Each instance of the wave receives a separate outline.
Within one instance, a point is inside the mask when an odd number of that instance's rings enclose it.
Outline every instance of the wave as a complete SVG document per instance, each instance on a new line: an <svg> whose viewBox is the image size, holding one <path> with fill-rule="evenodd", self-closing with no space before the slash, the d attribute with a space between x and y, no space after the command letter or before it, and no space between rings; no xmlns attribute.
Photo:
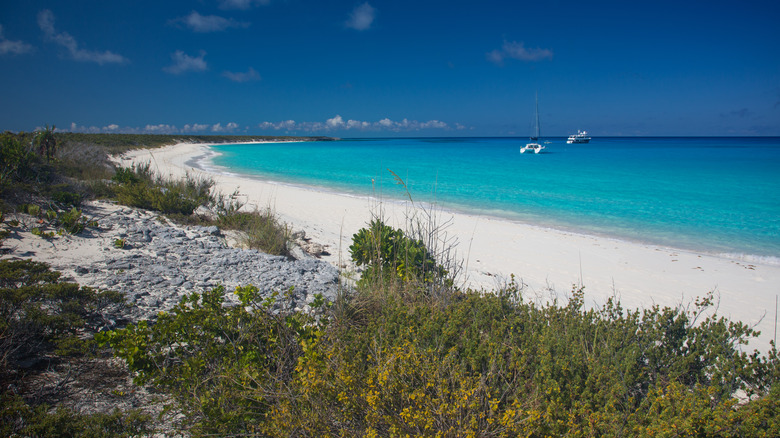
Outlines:
<svg viewBox="0 0 780 438"><path fill-rule="evenodd" d="M774 256L766 256L749 254L735 253L721 253L716 255L720 257L728 259L752 264L756 264L776 266L780 266L780 257Z"/></svg>

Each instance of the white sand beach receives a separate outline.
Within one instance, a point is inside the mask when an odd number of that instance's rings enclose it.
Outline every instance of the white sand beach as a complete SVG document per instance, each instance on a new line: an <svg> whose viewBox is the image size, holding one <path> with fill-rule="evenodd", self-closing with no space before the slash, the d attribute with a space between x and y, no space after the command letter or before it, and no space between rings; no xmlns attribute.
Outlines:
<svg viewBox="0 0 780 438"><path fill-rule="evenodd" d="M766 351L775 335L776 300L780 290L780 265L751 262L545 228L490 217L441 212L439 222L452 221L446 229L449 238L456 237L458 254L465 261L464 284L476 288L492 289L506 282L512 274L524 285L524 294L530 298L544 300L552 296L566 297L576 283L584 285L587 306L601 306L610 296L617 296L626 308L646 308L656 304L663 306L685 305L713 290L719 302L718 314L756 327L763 335L749 347ZM206 176L215 180L217 190L229 195L237 190L242 201L259 208L270 207L295 230L304 230L312 240L326 246L329 255L322 257L335 265L348 265L351 236L367 224L380 205L394 226L403 228L408 205L334 193L323 190L280 184L215 172L192 166L209 152L208 146L199 144L178 144L159 149L133 151L117 159L121 165L149 162L154 170L163 176L177 178L186 174Z"/></svg>

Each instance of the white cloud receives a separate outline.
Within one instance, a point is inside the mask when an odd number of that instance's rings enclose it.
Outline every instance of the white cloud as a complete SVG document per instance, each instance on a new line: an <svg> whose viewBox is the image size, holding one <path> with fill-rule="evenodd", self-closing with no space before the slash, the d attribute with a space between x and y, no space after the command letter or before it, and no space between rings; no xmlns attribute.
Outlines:
<svg viewBox="0 0 780 438"><path fill-rule="evenodd" d="M204 16L193 10L189 15L172 20L171 23L176 24L182 24L194 32L203 33L223 31L230 28L245 28L251 25L247 22L240 22L235 20L214 15Z"/></svg>
<svg viewBox="0 0 780 438"><path fill-rule="evenodd" d="M161 124L157 125L147 125L143 128L142 132L146 133L161 134L174 134L179 132L175 125Z"/></svg>
<svg viewBox="0 0 780 438"><path fill-rule="evenodd" d="M14 41L8 40L4 37L3 32L2 25L0 25L0 55L9 54L22 54L30 52L34 49L32 45L25 43L21 41Z"/></svg>
<svg viewBox="0 0 780 438"><path fill-rule="evenodd" d="M189 134L201 132L230 133L240 130L240 126L236 123L230 122L225 125L220 123L212 124L197 124L199 123L185 124L180 130L176 125L164 124L148 124L142 127L121 127L116 124L110 124L102 127L96 126L88 126L71 123L70 128L63 131L91 133L119 133L142 134Z"/></svg>
<svg viewBox="0 0 780 438"><path fill-rule="evenodd" d="M110 124L102 127L96 126L91 126L79 125L73 122L70 125L69 129L62 129L64 130L57 129L57 131L72 132L95 133L116 133L120 132L125 133L142 133L141 129L137 128L122 128L117 124Z"/></svg>
<svg viewBox="0 0 780 438"><path fill-rule="evenodd" d="M383 127L391 127L393 124L392 120L388 119L390 118L386 118L379 121L378 124Z"/></svg>
<svg viewBox="0 0 780 438"><path fill-rule="evenodd" d="M270 4L270 0L219 0L219 9L233 9L246 10L250 9L255 6L260 5L266 5Z"/></svg>
<svg viewBox="0 0 780 438"><path fill-rule="evenodd" d="M399 121L386 118L373 122L349 119L344 119L340 114L321 122L297 122L293 120L287 120L276 122L262 122L255 125L260 129L266 131L279 131L317 134L338 131L373 132L389 131L394 132L409 132L425 130L453 130L447 123L435 119L423 122L411 120L405 118ZM63 131L93 133L122 133L145 134L183 134L206 133L219 133L226 134L235 133L242 130L241 126L234 122L209 124L195 123L184 124L181 128L171 124L148 124L141 127L135 127L121 126L113 123L105 126L88 126L71 123L70 128ZM468 129L462 125L456 124L454 129Z"/></svg>
<svg viewBox="0 0 780 438"><path fill-rule="evenodd" d="M72 122L70 126L70 132L75 132L94 133L98 133L103 132L102 129L94 126L89 127L85 126L80 126L73 122Z"/></svg>
<svg viewBox="0 0 780 438"><path fill-rule="evenodd" d="M425 130L428 129L447 130L451 129L447 123L436 120L430 120L425 122L421 122L414 120L409 120L405 118L400 121L394 121L388 118L385 118L375 122L362 121L349 119L345 121L339 114L329 119L324 122L297 122L290 120L275 123L273 122L262 122L258 124L258 127L264 130L279 130L311 133L335 131L340 130L363 131L391 131L396 132Z"/></svg>
<svg viewBox="0 0 780 438"><path fill-rule="evenodd" d="M363 121L349 120L346 125L347 130L348 129L356 129L360 130L364 129L368 129L372 126L369 122Z"/></svg>
<svg viewBox="0 0 780 438"><path fill-rule="evenodd" d="M294 130L296 127L296 122L293 120L285 120L287 121L276 122L278 123L267 122L263 122L257 125L260 128L266 130L272 129L275 130Z"/></svg>
<svg viewBox="0 0 780 438"><path fill-rule="evenodd" d="M344 127L344 123L342 118L340 115L336 115L336 116L330 119L326 120L326 125L330 128L339 128Z"/></svg>
<svg viewBox="0 0 780 438"><path fill-rule="evenodd" d="M129 61L126 58L110 51L99 52L90 50L80 49L77 40L66 32L57 32L54 26L54 14L49 10L43 10L38 15L38 24L47 39L61 46L67 50L72 59L79 61L94 62L100 65L114 63L125 63Z"/></svg>
<svg viewBox="0 0 780 438"><path fill-rule="evenodd" d="M422 123L420 126L421 129L429 129L433 128L438 129L443 129L448 127L446 123L436 120L430 120L430 121Z"/></svg>
<svg viewBox="0 0 780 438"><path fill-rule="evenodd" d="M239 128L239 125L235 123L231 122L224 126L223 126L219 123L215 124L211 127L211 131L214 132L232 132Z"/></svg>
<svg viewBox="0 0 780 438"><path fill-rule="evenodd" d="M199 124L195 123L193 124L185 124L182 130L183 133L200 132L206 131L212 125L204 124Z"/></svg>
<svg viewBox="0 0 780 438"><path fill-rule="evenodd" d="M189 71L203 71L208 69L207 64L204 59L206 52L201 50L198 57L193 57L186 54L182 50L178 50L171 55L174 64L163 68L163 70L169 73L177 75Z"/></svg>
<svg viewBox="0 0 780 438"><path fill-rule="evenodd" d="M502 48L491 51L486 56L488 60L498 65L503 65L504 59L508 58L532 62L547 59L552 59L553 55L552 51L548 49L537 48L533 49L529 49L525 47L523 42L512 42L504 41Z"/></svg>
<svg viewBox="0 0 780 438"><path fill-rule="evenodd" d="M251 66L247 72L236 72L224 71L222 75L232 81L237 82L243 82L256 81L261 79L260 75Z"/></svg>
<svg viewBox="0 0 780 438"><path fill-rule="evenodd" d="M356 7L351 13L349 19L345 22L346 27L361 31L369 29L374 21L376 14L376 9L367 2Z"/></svg>

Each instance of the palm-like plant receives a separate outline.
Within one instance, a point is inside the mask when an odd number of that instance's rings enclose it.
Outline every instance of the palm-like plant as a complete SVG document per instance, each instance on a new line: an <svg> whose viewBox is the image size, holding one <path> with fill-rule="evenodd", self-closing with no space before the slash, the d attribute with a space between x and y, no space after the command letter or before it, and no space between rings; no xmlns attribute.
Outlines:
<svg viewBox="0 0 780 438"><path fill-rule="evenodd" d="M54 134L56 128L53 124L50 129L48 123L44 129L36 131L33 140L34 146L40 156L45 158L50 161L55 156L57 148L57 141Z"/></svg>

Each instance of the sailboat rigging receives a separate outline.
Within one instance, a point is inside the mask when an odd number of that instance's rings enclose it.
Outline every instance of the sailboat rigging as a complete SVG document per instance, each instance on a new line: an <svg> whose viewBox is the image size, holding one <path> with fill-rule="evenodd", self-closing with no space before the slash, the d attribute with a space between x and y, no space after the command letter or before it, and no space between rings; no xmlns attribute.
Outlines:
<svg viewBox="0 0 780 438"><path fill-rule="evenodd" d="M540 134L540 126L538 104L538 92L536 95L535 122L535 128L534 132L530 137L530 142L520 149L521 153L529 152L533 152L537 154L541 152L545 147L538 143L538 141Z"/></svg>

